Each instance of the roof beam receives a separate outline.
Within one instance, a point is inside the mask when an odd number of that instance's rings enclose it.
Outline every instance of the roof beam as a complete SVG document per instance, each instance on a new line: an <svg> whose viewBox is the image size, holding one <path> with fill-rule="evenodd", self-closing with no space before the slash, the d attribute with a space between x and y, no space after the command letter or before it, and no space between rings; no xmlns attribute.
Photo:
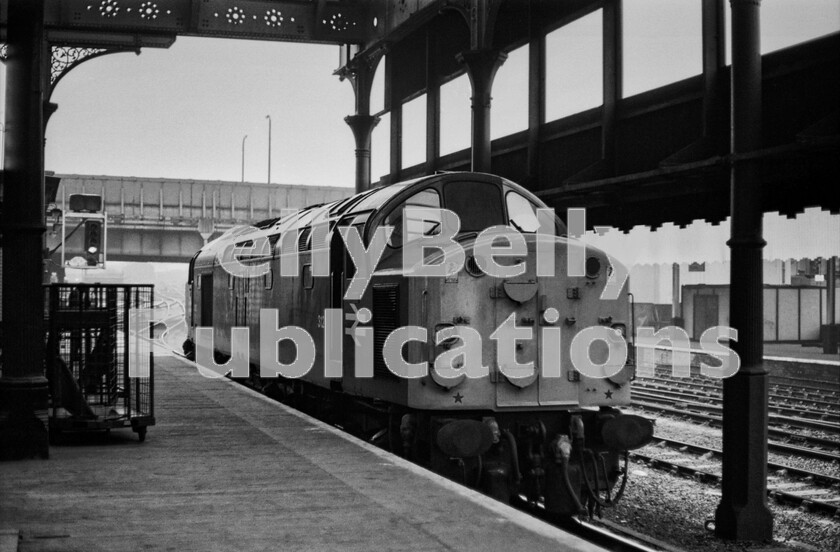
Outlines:
<svg viewBox="0 0 840 552"><path fill-rule="evenodd" d="M363 43L373 41L378 35L385 22L372 14L376 8L361 0L324 1L315 3L306 1L206 0L171 0L164 2L141 0L46 0L45 26L50 31L60 31L72 41L74 32L82 33L90 44L90 33L172 35L323 43L330 44ZM3 6L6 2L0 2L0 29L5 30L7 19Z"/></svg>

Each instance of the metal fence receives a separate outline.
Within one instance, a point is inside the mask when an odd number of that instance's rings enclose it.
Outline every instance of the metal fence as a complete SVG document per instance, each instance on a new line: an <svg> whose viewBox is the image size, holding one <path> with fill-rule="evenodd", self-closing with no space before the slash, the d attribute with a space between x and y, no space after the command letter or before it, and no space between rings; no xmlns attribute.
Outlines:
<svg viewBox="0 0 840 552"><path fill-rule="evenodd" d="M151 339L151 329L147 326L134 329L131 323L138 310L150 310L154 304L154 291L151 285L53 284L46 287L47 355L46 364L51 393L50 430L79 429L106 429L131 425L143 441L147 426L154 424L153 383L154 373L151 347L146 338ZM144 377L131 377L129 367L138 358L137 351L131 348L141 341L147 345L142 356ZM131 329L140 335L132 335Z"/></svg>

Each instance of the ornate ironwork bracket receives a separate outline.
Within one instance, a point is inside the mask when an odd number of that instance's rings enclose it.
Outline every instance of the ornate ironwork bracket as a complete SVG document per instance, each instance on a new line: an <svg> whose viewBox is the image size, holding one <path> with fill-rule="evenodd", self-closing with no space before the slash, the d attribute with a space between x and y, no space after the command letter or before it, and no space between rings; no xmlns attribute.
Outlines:
<svg viewBox="0 0 840 552"><path fill-rule="evenodd" d="M384 44L372 51L358 54L333 73L342 81L349 81L354 91L355 99L356 115L370 115L370 94L377 67L380 61L387 52L387 45Z"/></svg>
<svg viewBox="0 0 840 552"><path fill-rule="evenodd" d="M52 93L60 80L71 70L85 61L108 54L134 51L138 56L140 53L140 49L118 48L98 48L67 46L61 46L51 45L51 56L49 86L49 97L51 97ZM7 59L7 45L3 42L0 46L0 62L5 62Z"/></svg>
<svg viewBox="0 0 840 552"><path fill-rule="evenodd" d="M94 58L109 54L133 51L138 55L140 54L140 49L115 48L92 48L68 46L58 46L52 45L51 50L50 83L49 90L49 97L50 97L58 83L68 72L82 63Z"/></svg>
<svg viewBox="0 0 840 552"><path fill-rule="evenodd" d="M334 75L338 76L340 80L348 80L353 88L356 89L360 79L372 78L381 59L388 51L388 46L384 44L371 51L360 54L348 61L345 65L334 71Z"/></svg>
<svg viewBox="0 0 840 552"><path fill-rule="evenodd" d="M123 48L117 47L103 48L80 47L61 45L50 45L51 57L49 72L49 84L46 98L44 102L44 127L48 123L50 116L54 113L58 106L50 102L52 94L59 81L72 69L85 61L108 54L133 51L139 55L140 48ZM7 59L7 44L0 44L0 62L4 63Z"/></svg>

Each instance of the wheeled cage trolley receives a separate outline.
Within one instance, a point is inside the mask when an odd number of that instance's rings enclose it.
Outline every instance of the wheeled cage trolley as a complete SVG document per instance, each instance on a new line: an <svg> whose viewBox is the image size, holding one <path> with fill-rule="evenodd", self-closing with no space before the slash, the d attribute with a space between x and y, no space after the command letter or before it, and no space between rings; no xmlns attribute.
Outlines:
<svg viewBox="0 0 840 552"><path fill-rule="evenodd" d="M155 425L153 394L154 369L151 339L153 327L147 322L154 304L153 285L67 284L52 284L45 287L46 294L45 309L47 336L46 370L51 394L49 417L50 434L53 438L68 430L109 430L113 428L131 427L142 443L145 439L148 426Z"/></svg>

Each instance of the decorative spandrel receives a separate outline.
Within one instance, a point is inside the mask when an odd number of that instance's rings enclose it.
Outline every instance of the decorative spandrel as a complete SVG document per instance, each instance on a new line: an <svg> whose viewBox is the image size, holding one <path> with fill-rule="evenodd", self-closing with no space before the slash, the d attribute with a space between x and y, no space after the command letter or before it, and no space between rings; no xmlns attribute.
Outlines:
<svg viewBox="0 0 840 552"><path fill-rule="evenodd" d="M376 2L350 0L319 2L293 1L213 0L64 0L58 13L48 13L47 26L68 29L97 29L163 32L181 35L255 38L264 40L303 41L334 43L364 43L378 36L383 26L382 17L374 13Z"/></svg>
<svg viewBox="0 0 840 552"><path fill-rule="evenodd" d="M105 54L125 50L109 50L101 48L88 48L65 46L51 46L50 87L54 88L56 83L73 67L85 60ZM0 43L0 62L5 62L7 59L7 45L4 43Z"/></svg>
<svg viewBox="0 0 840 552"><path fill-rule="evenodd" d="M51 46L51 61L50 84L52 89L59 79L74 66L90 58L104 54L108 50L96 48L81 48L65 46Z"/></svg>

